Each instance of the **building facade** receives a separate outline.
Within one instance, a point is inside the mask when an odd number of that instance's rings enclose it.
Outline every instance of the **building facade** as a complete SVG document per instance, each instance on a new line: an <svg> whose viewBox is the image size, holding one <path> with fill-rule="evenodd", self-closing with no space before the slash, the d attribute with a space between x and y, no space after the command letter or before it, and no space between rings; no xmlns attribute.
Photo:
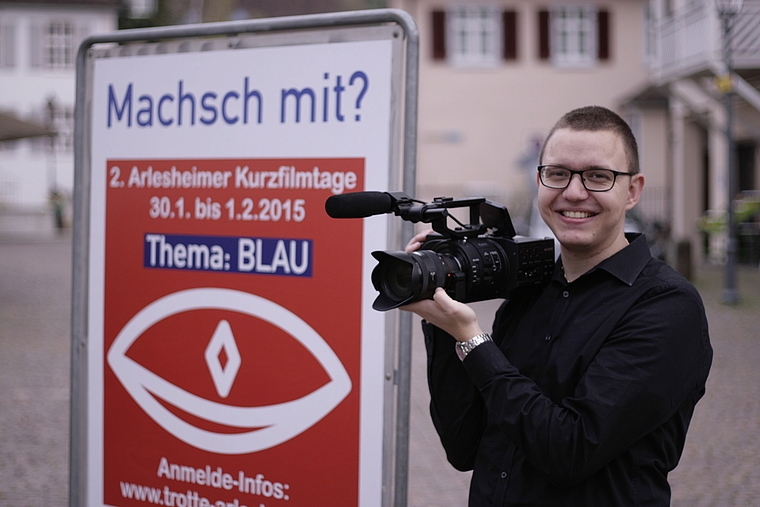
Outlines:
<svg viewBox="0 0 760 507"><path fill-rule="evenodd" d="M494 3L474 0L392 0L391 6L409 11L419 23L421 39L419 121L418 197L425 199L441 195L481 195L507 204L520 231L527 234L535 188L536 155L550 127L563 113L580 106L595 104L612 108L629 121L640 144L641 167L646 179L646 189L636 212L649 233L667 239L668 249L685 242L690 247L688 265L710 255L706 237L697 227L707 210L725 208L727 200L726 173L725 115L713 79L720 74L720 24L714 0L502 0ZM746 0L738 22L744 43L734 63L744 79L736 98L738 151L742 164L742 190L758 187L755 159L756 105L754 82L756 72L754 31L760 30L754 12L758 0Z"/></svg>
<svg viewBox="0 0 760 507"><path fill-rule="evenodd" d="M51 201L70 196L73 188L73 118L74 114L76 58L78 46L85 37L94 33L110 31L117 28L119 0L37 0L33 1L0 1L0 90L0 112L37 124L57 133L55 137L38 137L13 141L0 142L0 210L6 217L8 213L22 214L28 217L47 214Z"/></svg>
<svg viewBox="0 0 760 507"><path fill-rule="evenodd" d="M665 154L667 162L664 176L669 188L668 196L671 233L675 240L692 246L692 261L704 259L720 262L724 261L726 248L725 213L730 202L753 201L760 205L760 167L757 147L760 134L760 36L760 3L756 0L698 0L651 0L649 9L648 40L651 87L627 103L644 118L650 133L661 132L666 134ZM759 216L746 216L739 228L743 262L758 262L760 230L756 227ZM728 132L735 146L729 153ZM730 157L734 159L733 177L729 170ZM729 189L729 179L734 177L734 188ZM705 228L706 218L714 223ZM730 124L727 106L732 110ZM646 100L657 95L661 100Z"/></svg>
<svg viewBox="0 0 760 507"><path fill-rule="evenodd" d="M420 30L420 47L417 198L429 200L437 196L484 196L508 206L519 233L530 234L537 154L550 127L565 111L592 103L614 109L630 122L640 145L641 167L648 183L636 212L650 232L669 238L668 245L688 244L688 263L723 259L725 235L704 233L705 216L724 216L729 201L726 90L730 90L734 116L731 131L735 146L737 191L752 196L760 186L760 91L760 0L388 0L385 5L406 10L416 19ZM46 211L52 195L70 195L73 184L73 110L76 47L87 34L117 29L120 0L0 1L0 111L58 132L57 136L0 143L0 210ZM124 17L136 19L135 6L171 23L230 19L380 6L380 0L332 0L279 3L244 0L199 3L186 0L140 0L125 3L133 7ZM725 34L718 7L725 2L740 7L730 24L732 79L726 80ZM214 4L215 14L192 10ZM751 225L741 230L754 233Z"/></svg>
<svg viewBox="0 0 760 507"><path fill-rule="evenodd" d="M420 57L418 196L425 199L441 195L481 195L507 205L518 228L525 232L535 190L537 153L549 129L562 114L576 107L594 104L620 111L620 105L633 88L646 86L648 75L644 34L647 5L646 0L622 0L597 2L509 0L499 2L419 0L394 0L392 5L410 12L419 24L421 42Z"/></svg>
<svg viewBox="0 0 760 507"><path fill-rule="evenodd" d="M90 34L107 32L122 28L133 28L299 14L381 6L382 0L220 0L201 2L193 0L0 0L0 91L0 112L57 134L54 138L43 136L11 141L0 141L0 231L11 229L36 230L39 225L48 228L50 209L70 199L73 188L73 118L75 94L76 54L81 41Z"/></svg>

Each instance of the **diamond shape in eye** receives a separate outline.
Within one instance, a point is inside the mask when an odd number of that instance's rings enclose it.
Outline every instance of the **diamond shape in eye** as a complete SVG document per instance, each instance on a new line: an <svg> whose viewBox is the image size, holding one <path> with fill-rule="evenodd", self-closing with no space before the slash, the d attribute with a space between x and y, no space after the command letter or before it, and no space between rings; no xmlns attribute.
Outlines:
<svg viewBox="0 0 760 507"><path fill-rule="evenodd" d="M228 396L241 364L241 357L230 326L226 320L220 320L210 342L206 348L204 356L218 394L224 399Z"/></svg>

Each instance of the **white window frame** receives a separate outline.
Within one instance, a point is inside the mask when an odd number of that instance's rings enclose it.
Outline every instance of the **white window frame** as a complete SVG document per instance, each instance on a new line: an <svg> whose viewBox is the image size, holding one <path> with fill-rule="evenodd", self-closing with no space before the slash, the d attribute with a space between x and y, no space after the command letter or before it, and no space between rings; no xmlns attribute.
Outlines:
<svg viewBox="0 0 760 507"><path fill-rule="evenodd" d="M51 20L44 25L43 39L42 58L43 67L50 69L69 69L74 67L75 61L75 52L76 26L71 22L67 20Z"/></svg>
<svg viewBox="0 0 760 507"><path fill-rule="evenodd" d="M598 61L598 10L594 5L574 4L555 5L550 12L550 52L552 61L555 65L565 67L590 67L596 65Z"/></svg>
<svg viewBox="0 0 760 507"><path fill-rule="evenodd" d="M491 5L459 5L448 8L446 17L447 21L446 33L448 59L451 64L457 66L480 67L492 67L498 65L501 60L502 52L502 30L501 11L498 7Z"/></svg>
<svg viewBox="0 0 760 507"><path fill-rule="evenodd" d="M58 133L53 139L52 147L55 152L73 152L74 116L73 107L57 105L52 111L49 108L47 112L48 121L52 129Z"/></svg>

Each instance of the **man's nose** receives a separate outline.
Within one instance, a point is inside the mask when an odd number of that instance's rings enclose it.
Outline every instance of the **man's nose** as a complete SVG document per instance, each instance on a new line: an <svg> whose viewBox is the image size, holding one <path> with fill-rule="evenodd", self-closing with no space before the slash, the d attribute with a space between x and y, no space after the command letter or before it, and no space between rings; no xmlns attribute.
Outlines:
<svg viewBox="0 0 760 507"><path fill-rule="evenodd" d="M581 174L572 174L570 181L564 191L566 198L583 198L587 197L588 192L583 183Z"/></svg>

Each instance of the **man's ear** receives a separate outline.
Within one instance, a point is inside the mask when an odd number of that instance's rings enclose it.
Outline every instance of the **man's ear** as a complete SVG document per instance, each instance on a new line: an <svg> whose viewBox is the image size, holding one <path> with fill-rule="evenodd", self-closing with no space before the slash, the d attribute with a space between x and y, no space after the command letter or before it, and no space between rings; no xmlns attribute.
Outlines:
<svg viewBox="0 0 760 507"><path fill-rule="evenodd" d="M642 174L639 173L631 176L630 181L631 179L628 189L628 196L626 206L626 210L632 209L639 201L644 187L645 179Z"/></svg>

